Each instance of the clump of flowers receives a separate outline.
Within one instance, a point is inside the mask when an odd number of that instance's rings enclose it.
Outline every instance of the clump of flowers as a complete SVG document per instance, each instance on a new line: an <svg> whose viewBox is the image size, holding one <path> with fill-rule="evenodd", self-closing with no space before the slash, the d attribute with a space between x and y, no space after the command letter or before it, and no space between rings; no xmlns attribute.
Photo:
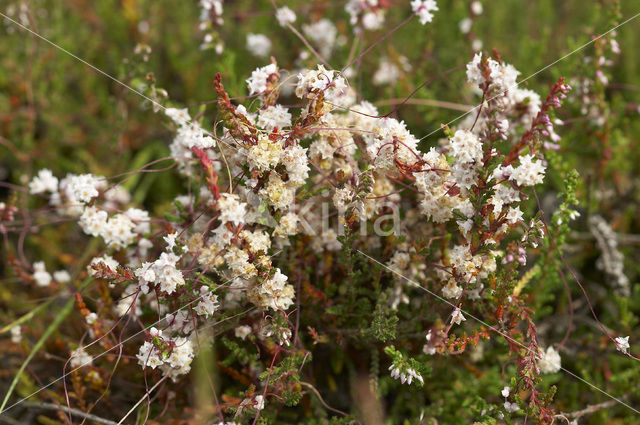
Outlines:
<svg viewBox="0 0 640 425"><path fill-rule="evenodd" d="M88 271L96 278L105 279L120 296L114 310L117 316L143 317L147 305L161 318L147 335L136 356L142 369L159 370L174 381L189 372L196 350L198 327L247 303L269 316L257 339L290 347L293 330L287 318L301 293L295 289L296 272L288 276L271 258L301 237L315 253L324 255L344 248L345 240L322 222L320 204L329 200L339 215L334 220L342 234L350 234L352 246L364 248L373 236L356 236L357 222L363 229L403 202L396 193L397 183L414 188L415 196L405 214L416 218L394 233L396 238L432 233L437 226L450 225L454 236L436 252L420 252L404 243L393 247L388 269L398 274L389 305L393 311L419 293L406 279L427 282L456 306L441 316L445 327L428 333L424 354L463 352L468 342L477 344L480 332L467 339L453 335L452 326L464 327L468 320L463 311L480 302L507 310L503 315L517 314L518 300L506 306L489 294L503 290L494 277L500 266L513 271L527 262L525 240L503 244L518 229L527 227L521 207L529 187L542 183L545 175L544 148L552 126L549 114L570 89L561 79L544 102L535 93L513 87L518 73L512 66L478 53L467 67L467 78L487 100L477 112L454 131L447 127L440 147L421 152L416 138L402 121L390 117L374 118L380 114L372 104L358 99L342 74L321 65L298 72L294 95L304 104L297 114L278 102L279 69L275 62L256 69L247 80L247 91L259 99L256 110L231 101L218 74L215 81L220 119L217 131L207 132L190 115L188 109L166 108L165 112L177 132L170 148L181 174L191 179L203 178L197 198L178 197L170 234L162 231L164 250L157 250L149 212L135 207L124 209L130 198L125 191L116 196L102 178L88 174L68 176L59 182L49 170L43 170L30 182L31 193L47 194L61 212L76 217L83 232L101 239L108 250L124 260L120 262L107 255L93 259ZM391 346L386 351L393 358L390 375L404 383L424 385L425 368L417 360L406 358ZM560 358L551 346L539 359L525 356L530 367L548 374L559 370ZM40 287L52 281L42 263L36 263L34 278ZM266 55L269 46L250 34L249 48ZM412 4L421 18L436 10L434 3ZM236 326L234 336L244 341L253 333L251 326ZM98 318L87 312L86 325L95 327ZM394 332L378 330L375 335L388 339ZM380 324L384 323L384 303L378 306ZM534 333L530 333L531 347L537 353ZM508 412L515 412L517 405L504 406ZM425 261L435 266L426 268L420 265ZM534 389L535 378L525 384ZM241 177L225 181L225 175Z"/></svg>

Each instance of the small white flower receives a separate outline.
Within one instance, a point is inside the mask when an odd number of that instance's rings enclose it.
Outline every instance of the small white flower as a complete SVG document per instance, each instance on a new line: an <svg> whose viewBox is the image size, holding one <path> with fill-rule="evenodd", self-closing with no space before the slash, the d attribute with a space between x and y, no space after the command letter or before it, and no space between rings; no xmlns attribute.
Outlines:
<svg viewBox="0 0 640 425"><path fill-rule="evenodd" d="M462 313L460 308L456 308L452 314L451 319L451 323L460 324L461 324L461 322L466 320L466 319Z"/></svg>
<svg viewBox="0 0 640 425"><path fill-rule="evenodd" d="M70 361L69 363L71 368L75 369L77 368L92 365L93 357L86 352L83 348L79 348L71 352Z"/></svg>
<svg viewBox="0 0 640 425"><path fill-rule="evenodd" d="M263 410L265 405L265 401L263 396L262 395L259 395L255 396L255 403L254 408L257 410Z"/></svg>
<svg viewBox="0 0 640 425"><path fill-rule="evenodd" d="M271 42L268 37L262 34L247 34L247 40L246 38L247 48L250 53L257 57L268 57L271 47Z"/></svg>
<svg viewBox="0 0 640 425"><path fill-rule="evenodd" d="M70 282L71 278L70 274L65 270L58 270L60 271L55 271L53 274L53 279L59 283L66 283Z"/></svg>
<svg viewBox="0 0 640 425"><path fill-rule="evenodd" d="M49 286L52 280L52 276L46 270L44 262L40 261L33 264L34 272L33 277L37 285L42 287Z"/></svg>
<svg viewBox="0 0 640 425"><path fill-rule="evenodd" d="M473 1L471 4L471 10L474 15L479 15L483 13L483 6L481 2L479 1Z"/></svg>
<svg viewBox="0 0 640 425"><path fill-rule="evenodd" d="M630 347L629 342L629 336L625 336L627 337L619 337L615 338L615 342L617 350L627 354Z"/></svg>
<svg viewBox="0 0 640 425"><path fill-rule="evenodd" d="M450 139L449 144L450 153L458 162L463 163L475 162L477 163L481 161L483 155L482 144L475 134L465 130L457 130L452 138Z"/></svg>
<svg viewBox="0 0 640 425"><path fill-rule="evenodd" d="M337 43L339 42L338 31L334 23L329 19L323 18L311 24L304 24L302 27L304 34L318 47L320 55L324 57L328 57Z"/></svg>
<svg viewBox="0 0 640 425"><path fill-rule="evenodd" d="M542 161L533 161L534 157L528 154L520 158L521 165L515 168L509 179L516 182L519 186L532 186L543 182L545 171L545 167L542 163Z"/></svg>
<svg viewBox="0 0 640 425"><path fill-rule="evenodd" d="M216 204L216 205L220 212L219 220L224 223L231 222L237 225L243 224L245 221L246 209L246 205L244 202L240 202L238 195L226 193L222 193Z"/></svg>
<svg viewBox="0 0 640 425"><path fill-rule="evenodd" d="M235 329L235 336L243 340L250 334L252 330L250 326L243 325L236 328Z"/></svg>
<svg viewBox="0 0 640 425"><path fill-rule="evenodd" d="M157 352L155 348L151 342L145 341L140 348L139 352L136 356L138 360L138 362L143 368L150 367L153 369L163 364L163 360L159 357Z"/></svg>
<svg viewBox="0 0 640 425"><path fill-rule="evenodd" d="M278 71L276 65L272 63L266 66L259 68L253 71L250 78L246 80L250 94L258 94L264 92L267 88L267 80L270 76Z"/></svg>
<svg viewBox="0 0 640 425"><path fill-rule="evenodd" d="M424 26L427 22L431 22L434 16L432 12L438 10L435 0L413 0L411 3L412 10L419 18L420 23Z"/></svg>
<svg viewBox="0 0 640 425"><path fill-rule="evenodd" d="M21 342L22 338L21 328L19 325L12 327L10 331L11 335L11 342L15 344L17 344Z"/></svg>
<svg viewBox="0 0 640 425"><path fill-rule="evenodd" d="M165 249L169 252L172 252L176 245L177 232L176 234L175 232L163 237L163 239L167 244L167 248Z"/></svg>
<svg viewBox="0 0 640 425"><path fill-rule="evenodd" d="M471 19L469 18L465 18L459 22L459 28L461 32L461 33L466 34L470 32L473 23Z"/></svg>
<svg viewBox="0 0 640 425"><path fill-rule="evenodd" d="M201 301L195 306L194 311L199 315L203 316L208 317L216 312L219 306L217 295L213 294L208 287L204 286L200 288L200 293Z"/></svg>
<svg viewBox="0 0 640 425"><path fill-rule="evenodd" d="M296 16L295 12L285 6L280 8L276 12L276 18L278 22L281 27L286 27L288 23L292 23L296 21Z"/></svg>
<svg viewBox="0 0 640 425"><path fill-rule="evenodd" d="M108 255L105 255L101 257L94 257L90 263L87 267L87 271L90 276L95 276L96 273L92 266L95 265L101 264L104 266L108 267L111 271L115 272L119 264L115 259Z"/></svg>
<svg viewBox="0 0 640 425"><path fill-rule="evenodd" d="M259 111L257 124L261 127L269 131L273 131L274 128L282 129L291 126L291 120L292 116L285 107L278 105L273 105Z"/></svg>
<svg viewBox="0 0 640 425"><path fill-rule="evenodd" d="M99 195L98 188L100 185L99 179L90 174L84 174L82 175L75 175L69 176L65 188L65 190L71 202L76 203L87 203Z"/></svg>
<svg viewBox="0 0 640 425"><path fill-rule="evenodd" d="M509 386L505 386L502 390L501 392L502 396L506 398L509 397L510 393L510 388Z"/></svg>
<svg viewBox="0 0 640 425"><path fill-rule="evenodd" d="M512 413L517 411L521 409L520 408L518 404L514 402L505 401L504 403L504 407L507 412Z"/></svg>
<svg viewBox="0 0 640 425"><path fill-rule="evenodd" d="M85 316L85 320L88 325L92 325L97 321L98 317L96 313L92 312Z"/></svg>
<svg viewBox="0 0 640 425"><path fill-rule="evenodd" d="M556 373L561 369L561 358L558 352L552 347L548 347L546 352L541 350L541 356L542 356L538 362L538 366L543 374Z"/></svg>
<svg viewBox="0 0 640 425"><path fill-rule="evenodd" d="M187 108L182 109L172 108L166 108L165 113L169 118L177 124L181 126L186 125L191 119Z"/></svg>

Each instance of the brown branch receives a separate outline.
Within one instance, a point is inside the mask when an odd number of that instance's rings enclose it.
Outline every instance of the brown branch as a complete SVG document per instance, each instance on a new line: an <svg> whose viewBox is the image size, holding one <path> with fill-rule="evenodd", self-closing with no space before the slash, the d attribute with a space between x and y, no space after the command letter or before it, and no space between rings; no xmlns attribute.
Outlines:
<svg viewBox="0 0 640 425"><path fill-rule="evenodd" d="M569 413L561 413L553 417L567 420L568 423L570 423L569 419L578 419L584 416L588 415L593 414L603 409L609 408L616 405L619 402L616 400L610 400L594 405L589 405L584 409L577 411ZM618 398L623 399L627 398L626 394L625 396Z"/></svg>

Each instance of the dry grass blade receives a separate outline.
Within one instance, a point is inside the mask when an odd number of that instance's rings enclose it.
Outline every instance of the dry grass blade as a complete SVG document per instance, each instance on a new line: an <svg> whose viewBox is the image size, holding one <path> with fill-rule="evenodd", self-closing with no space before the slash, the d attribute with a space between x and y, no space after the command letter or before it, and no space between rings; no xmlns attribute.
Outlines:
<svg viewBox="0 0 640 425"><path fill-rule="evenodd" d="M40 349L51 335L71 312L74 304L74 299L70 298L51 324L47 328L43 334L33 347L29 354L21 366L10 385L9 389L5 395L0 408L0 413L2 413L20 378L26 367Z"/></svg>

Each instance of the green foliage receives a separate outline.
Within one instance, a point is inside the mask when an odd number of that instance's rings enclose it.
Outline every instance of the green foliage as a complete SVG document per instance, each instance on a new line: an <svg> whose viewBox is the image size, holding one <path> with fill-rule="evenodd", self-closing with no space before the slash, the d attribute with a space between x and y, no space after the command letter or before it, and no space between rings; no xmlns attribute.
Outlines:
<svg viewBox="0 0 640 425"><path fill-rule="evenodd" d="M222 360L221 364L226 367L230 366L237 361L246 366L249 366L255 363L258 359L257 353L248 351L247 348L242 346L236 342L225 337L222 337L221 341L224 346L229 350L229 352L224 360Z"/></svg>
<svg viewBox="0 0 640 425"><path fill-rule="evenodd" d="M385 297L381 297L373 313L373 319L370 327L367 332L374 338L382 342L387 342L395 339L397 334L398 317L395 311L389 307L388 303Z"/></svg>

